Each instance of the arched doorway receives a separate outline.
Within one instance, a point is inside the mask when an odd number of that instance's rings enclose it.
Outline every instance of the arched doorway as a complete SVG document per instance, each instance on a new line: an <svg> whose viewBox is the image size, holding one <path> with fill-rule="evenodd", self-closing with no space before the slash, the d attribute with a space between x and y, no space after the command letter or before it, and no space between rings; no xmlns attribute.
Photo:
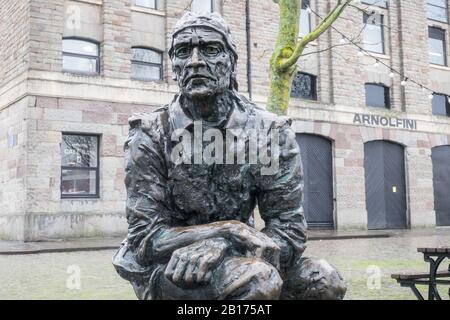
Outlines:
<svg viewBox="0 0 450 320"><path fill-rule="evenodd" d="M436 215L436 226L450 226L450 145L434 147L432 150L433 176L434 198L434 203Z"/></svg>
<svg viewBox="0 0 450 320"><path fill-rule="evenodd" d="M407 228L406 186L405 179L405 168L404 147L398 144L382 140L380 141L373 141L365 143L364 148L365 185L366 201L366 207L368 215L368 229L403 229Z"/></svg>
<svg viewBox="0 0 450 320"><path fill-rule="evenodd" d="M301 152L304 180L304 197L303 204L305 215L309 228L320 229L334 229L334 215L333 176L332 153L332 146L331 141L320 136L309 134L297 134L296 138L300 148Z"/></svg>

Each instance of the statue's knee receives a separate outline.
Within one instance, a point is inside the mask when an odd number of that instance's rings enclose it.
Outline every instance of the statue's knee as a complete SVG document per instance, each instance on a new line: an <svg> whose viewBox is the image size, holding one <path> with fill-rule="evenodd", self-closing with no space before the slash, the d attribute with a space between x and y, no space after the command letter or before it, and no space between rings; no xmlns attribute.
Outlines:
<svg viewBox="0 0 450 320"><path fill-rule="evenodd" d="M344 298L347 289L343 279L338 270L332 266L326 261L322 259L318 260L314 259L301 259L286 275L281 295L281 299L294 299L317 300L340 300Z"/></svg>
<svg viewBox="0 0 450 320"><path fill-rule="evenodd" d="M282 289L283 281L278 271L271 265L267 263L263 262L255 263L255 270L257 270L255 277L255 282L261 295L261 299L269 299L271 300L278 299Z"/></svg>
<svg viewBox="0 0 450 320"><path fill-rule="evenodd" d="M241 263L237 267L228 269L229 272L223 282L226 285L221 292L222 297L226 299L253 300L277 300L280 295L283 281L277 270L271 265L263 261L252 259L238 259L232 263Z"/></svg>

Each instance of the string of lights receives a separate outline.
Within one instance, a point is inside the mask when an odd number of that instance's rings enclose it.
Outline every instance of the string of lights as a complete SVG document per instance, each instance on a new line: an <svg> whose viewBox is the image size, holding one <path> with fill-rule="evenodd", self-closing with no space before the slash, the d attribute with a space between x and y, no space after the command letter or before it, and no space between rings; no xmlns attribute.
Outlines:
<svg viewBox="0 0 450 320"><path fill-rule="evenodd" d="M398 74L401 78L400 86L404 87L409 83L412 83L416 85L421 88L422 92L429 92L428 99L432 100L436 92L425 85L414 79L405 75L401 72L392 67L383 61L379 58L375 56L369 51L362 46L357 43L351 38L346 35L338 29L333 25L330 27L342 37L339 42L341 45L350 44L354 46L358 49L357 57L361 57L365 55L370 57L375 60L374 65L375 67L379 67L380 64L386 67L390 71L389 76L392 80ZM312 13L323 21L324 18L310 7L309 5L306 9L308 13ZM361 0L352 2L356 4L361 3ZM373 15L373 12L365 12L369 15ZM450 101L450 97L448 97L449 103ZM366 10L360 9L364 11Z"/></svg>

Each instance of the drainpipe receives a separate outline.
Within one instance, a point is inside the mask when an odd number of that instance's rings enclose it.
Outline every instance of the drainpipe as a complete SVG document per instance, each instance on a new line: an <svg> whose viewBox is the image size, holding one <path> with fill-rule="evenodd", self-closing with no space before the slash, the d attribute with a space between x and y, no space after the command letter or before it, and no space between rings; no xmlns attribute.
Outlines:
<svg viewBox="0 0 450 320"><path fill-rule="evenodd" d="M398 27L399 31L398 36L399 45L400 67L401 79L404 79L405 75L405 64L404 60L405 58L404 53L403 32L403 10L402 5L400 0L398 3ZM404 86L400 86L401 94L401 111L406 111L406 90Z"/></svg>
<svg viewBox="0 0 450 320"><path fill-rule="evenodd" d="M247 78L248 92L250 100L252 99L252 74L251 53L251 47L250 26L250 0L246 0L245 8L246 14L246 34L247 56Z"/></svg>

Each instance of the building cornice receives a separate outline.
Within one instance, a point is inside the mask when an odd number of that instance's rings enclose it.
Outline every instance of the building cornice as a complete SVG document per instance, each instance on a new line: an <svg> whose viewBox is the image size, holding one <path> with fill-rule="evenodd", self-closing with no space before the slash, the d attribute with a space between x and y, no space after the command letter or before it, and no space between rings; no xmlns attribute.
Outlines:
<svg viewBox="0 0 450 320"><path fill-rule="evenodd" d="M308 121L332 123L344 125L353 125L365 127L371 127L392 130L403 130L412 131L407 129L354 123L355 115L365 115L382 117L387 118L394 118L411 120L416 122L417 128L413 130L415 132L442 134L450 135L450 118L432 115L416 114L390 110L379 110L375 108L360 107L353 107L341 105L321 104L319 109L317 103L306 102L300 103L298 103L288 109L288 115L294 120Z"/></svg>
<svg viewBox="0 0 450 320"><path fill-rule="evenodd" d="M22 98L27 95L28 91L28 72L24 72L19 75L4 85L0 87L0 111L6 108L10 105L14 103Z"/></svg>
<svg viewBox="0 0 450 320"><path fill-rule="evenodd" d="M136 80L81 76L64 73L40 71L33 70L23 74L16 78L0 89L0 110L10 105L25 95L55 97L88 100L105 101L119 103L148 104L157 106L166 104L170 102L174 94L178 92L177 86L165 83L137 81Z"/></svg>
<svg viewBox="0 0 450 320"><path fill-rule="evenodd" d="M138 104L146 105L161 106L169 103L178 91L178 86L165 83L136 81L128 79L119 79L99 77L87 77L55 72L38 71L34 70L26 72L17 77L4 86L0 88L0 111L26 96L56 97L61 98L82 100L103 101L115 103ZM429 114L416 114L391 110L379 110L374 108L345 106L297 100L293 100L288 112L293 119L344 124L353 124L354 114L362 114L377 115L383 117L393 117L418 121L416 131L421 132L444 134L450 134L450 118L436 116ZM253 101L261 106L265 105L266 97L262 95L253 95Z"/></svg>

